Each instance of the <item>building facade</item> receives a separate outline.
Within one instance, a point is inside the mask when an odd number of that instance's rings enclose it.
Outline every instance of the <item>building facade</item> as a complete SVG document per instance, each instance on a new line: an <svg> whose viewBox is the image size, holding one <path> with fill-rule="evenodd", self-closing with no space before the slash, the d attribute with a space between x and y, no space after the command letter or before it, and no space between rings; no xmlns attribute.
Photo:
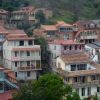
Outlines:
<svg viewBox="0 0 100 100"><path fill-rule="evenodd" d="M18 89L18 86L16 85L17 83L16 79L14 75L13 71L6 69L1 67L0 70L0 93L3 93L9 90L16 89Z"/></svg>
<svg viewBox="0 0 100 100"><path fill-rule="evenodd" d="M33 37L29 37L25 34L18 33L20 34L10 34L5 38L7 38L3 45L3 52L4 60L3 64L4 62L4 67L7 68L8 68L15 72L15 75L18 80L27 80L36 79L37 77L38 70L39 72L41 69L41 50L39 45L34 45L34 39Z"/></svg>
<svg viewBox="0 0 100 100"><path fill-rule="evenodd" d="M90 55L91 59L95 62L100 63L100 41L95 41L95 42L85 45L85 49L88 54Z"/></svg>
<svg viewBox="0 0 100 100"><path fill-rule="evenodd" d="M85 53L81 52L82 53L76 53L67 55L63 55L59 56L56 60L56 66L58 69L57 73L63 78L64 83L72 86L74 91L76 91L79 95L81 99L91 96L96 95L96 93L99 97L100 95L100 65L96 63L90 61L92 60L88 58L90 57Z"/></svg>
<svg viewBox="0 0 100 100"><path fill-rule="evenodd" d="M25 24L28 25L26 24L31 25L32 25L36 22L35 15L35 8L33 7L23 7L19 9L20 10L14 11L12 12L10 20L11 20L11 24L16 25L18 27L22 27L24 23L25 26Z"/></svg>
<svg viewBox="0 0 100 100"><path fill-rule="evenodd" d="M84 44L82 43L78 43L72 40L54 40L56 41L49 42L48 45L48 50L50 51L51 55L51 61L50 65L54 68L55 68L56 62L56 58L61 55L63 54L67 55L66 54L73 52L82 51L84 50Z"/></svg>

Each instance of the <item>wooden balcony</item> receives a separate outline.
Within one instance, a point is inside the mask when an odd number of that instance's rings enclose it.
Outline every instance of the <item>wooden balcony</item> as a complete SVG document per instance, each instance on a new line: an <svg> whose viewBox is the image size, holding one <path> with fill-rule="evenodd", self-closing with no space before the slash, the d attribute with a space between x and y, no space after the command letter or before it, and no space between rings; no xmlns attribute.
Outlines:
<svg viewBox="0 0 100 100"><path fill-rule="evenodd" d="M100 80L95 80L90 82L86 82L82 83L84 82L79 82L71 84L69 85L73 85L71 86L75 88L79 87L92 86L96 86L100 85Z"/></svg>
<svg viewBox="0 0 100 100"><path fill-rule="evenodd" d="M93 35L91 36L81 36L80 39L97 39L97 35Z"/></svg>
<svg viewBox="0 0 100 100"><path fill-rule="evenodd" d="M37 70L41 70L41 67L39 66L33 67L28 66L24 67L18 67L18 70L21 71L32 71Z"/></svg>

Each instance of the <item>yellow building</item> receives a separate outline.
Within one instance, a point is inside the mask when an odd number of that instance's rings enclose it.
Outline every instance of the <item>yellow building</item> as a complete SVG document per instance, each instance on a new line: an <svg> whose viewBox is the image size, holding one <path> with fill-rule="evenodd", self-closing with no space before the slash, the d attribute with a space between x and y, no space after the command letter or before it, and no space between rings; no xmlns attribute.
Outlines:
<svg viewBox="0 0 100 100"><path fill-rule="evenodd" d="M96 63L92 62L88 55L82 52L78 52L78 53L69 54L65 55L62 55L56 59L56 66L58 70L57 71L58 74L63 78L64 82L64 83L69 84L78 92L82 100L85 97L92 96L90 95L95 95L96 93L99 94L100 92L100 65Z"/></svg>

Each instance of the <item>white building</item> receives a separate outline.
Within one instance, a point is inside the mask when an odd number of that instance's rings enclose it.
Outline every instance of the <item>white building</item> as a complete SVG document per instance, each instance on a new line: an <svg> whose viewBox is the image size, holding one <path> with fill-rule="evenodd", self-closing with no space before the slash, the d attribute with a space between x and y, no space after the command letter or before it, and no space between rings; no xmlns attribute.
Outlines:
<svg viewBox="0 0 100 100"><path fill-rule="evenodd" d="M76 91L79 95L81 99L88 97L92 95L94 95L98 94L99 97L100 93L100 64L95 63L90 60L88 55L86 53L80 52L82 53L76 53L72 54L64 55L59 56L56 60L57 72L63 79L66 85L67 84L68 84L72 86L75 91L76 89Z"/></svg>
<svg viewBox="0 0 100 100"><path fill-rule="evenodd" d="M86 52L89 53L90 56L93 61L100 63L100 41L95 41L97 42L94 42L90 44L85 45Z"/></svg>
<svg viewBox="0 0 100 100"><path fill-rule="evenodd" d="M50 65L51 65L53 70L55 71L56 69L55 70L56 62L56 58L61 55L64 54L71 53L69 52L83 51L84 49L84 44L82 43L76 43L75 41L71 40L54 40L53 42L49 42L48 45L48 50L50 51L51 55L51 60Z"/></svg>
<svg viewBox="0 0 100 100"><path fill-rule="evenodd" d="M0 26L0 65L4 64L3 63L3 42L5 41L6 37L7 34L8 36L9 32L2 26Z"/></svg>
<svg viewBox="0 0 100 100"><path fill-rule="evenodd" d="M5 68L8 68L15 72L16 78L19 80L25 80L36 79L37 75L37 71L41 70L41 50L39 45L34 45L34 38L32 37L28 37L26 34L22 33L18 32L20 33L14 34L15 33L7 35L6 38L7 38L3 45L3 49L4 65Z"/></svg>

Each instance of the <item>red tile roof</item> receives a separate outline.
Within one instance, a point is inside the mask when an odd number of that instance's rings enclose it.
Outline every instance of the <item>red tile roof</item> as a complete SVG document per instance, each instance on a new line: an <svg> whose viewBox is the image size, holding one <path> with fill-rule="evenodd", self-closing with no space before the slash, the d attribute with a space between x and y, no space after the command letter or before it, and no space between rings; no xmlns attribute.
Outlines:
<svg viewBox="0 0 100 100"><path fill-rule="evenodd" d="M76 53L71 54L61 55L60 58L67 64L71 64L76 63L74 64L81 63L88 63L92 60L89 59L89 55L88 55L83 52L78 52Z"/></svg>
<svg viewBox="0 0 100 100"><path fill-rule="evenodd" d="M46 31L57 31L57 29L56 25L43 25L40 27Z"/></svg>
<svg viewBox="0 0 100 100"><path fill-rule="evenodd" d="M6 36L7 40L30 40L35 38L31 37L28 37L26 33L22 30L10 30L9 33L12 33Z"/></svg>
<svg viewBox="0 0 100 100"><path fill-rule="evenodd" d="M12 94L16 92L16 90L9 90L9 91L2 93L0 93L0 100L12 100Z"/></svg>
<svg viewBox="0 0 100 100"><path fill-rule="evenodd" d="M18 10L16 11L13 11L13 13L32 13L36 10L35 9L34 7L23 7Z"/></svg>
<svg viewBox="0 0 100 100"><path fill-rule="evenodd" d="M56 25L56 26L61 27L71 27L73 25L63 22L65 21L58 21Z"/></svg>
<svg viewBox="0 0 100 100"><path fill-rule="evenodd" d="M2 26L0 26L0 34L8 34L9 32Z"/></svg>
<svg viewBox="0 0 100 100"><path fill-rule="evenodd" d="M13 29L11 30L6 30L11 34L27 34L23 31L25 30Z"/></svg>

